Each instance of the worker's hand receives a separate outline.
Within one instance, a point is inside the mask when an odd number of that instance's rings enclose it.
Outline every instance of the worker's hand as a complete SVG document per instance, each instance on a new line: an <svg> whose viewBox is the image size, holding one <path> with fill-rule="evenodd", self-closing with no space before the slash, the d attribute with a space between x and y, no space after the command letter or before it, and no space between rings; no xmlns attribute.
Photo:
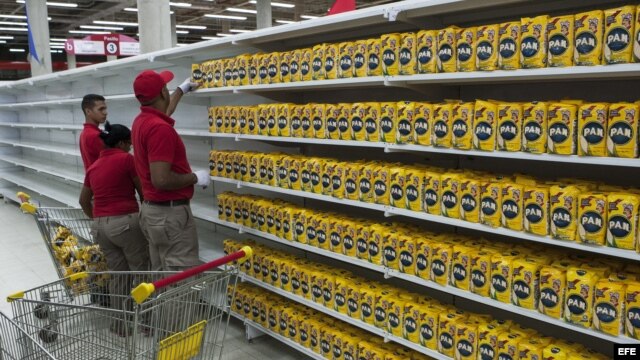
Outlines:
<svg viewBox="0 0 640 360"><path fill-rule="evenodd" d="M201 186L205 189L210 183L210 175L208 171L204 170L198 170L193 173L197 176L197 181L196 185Z"/></svg>
<svg viewBox="0 0 640 360"><path fill-rule="evenodd" d="M190 78L187 78L179 87L185 95L189 92L196 90L200 85L198 83L192 82Z"/></svg>

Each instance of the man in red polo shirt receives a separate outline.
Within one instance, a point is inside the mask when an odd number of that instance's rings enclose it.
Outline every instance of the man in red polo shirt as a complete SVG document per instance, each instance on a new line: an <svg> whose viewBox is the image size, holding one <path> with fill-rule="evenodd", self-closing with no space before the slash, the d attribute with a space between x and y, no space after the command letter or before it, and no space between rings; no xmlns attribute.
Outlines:
<svg viewBox="0 0 640 360"><path fill-rule="evenodd" d="M99 158L100 154L104 147L104 142L99 138L100 132L99 125L105 122L107 117L107 108L104 96L93 94L84 95L81 105L85 118L84 127L80 135L79 140L80 151L84 166L85 172Z"/></svg>
<svg viewBox="0 0 640 360"><path fill-rule="evenodd" d="M197 234L194 220L189 203L193 195L195 184L205 187L209 185L210 179L208 171L204 170L193 172L188 162L184 143L174 128L175 121L169 116L183 95L195 89L197 85L187 80L170 95L166 85L175 76L167 70L159 73L149 70L140 73L133 82L134 94L141 104L140 113L135 119L132 126L132 136L136 169L141 181L144 198L140 218L141 226L149 242L152 270L178 270L200 264Z"/></svg>

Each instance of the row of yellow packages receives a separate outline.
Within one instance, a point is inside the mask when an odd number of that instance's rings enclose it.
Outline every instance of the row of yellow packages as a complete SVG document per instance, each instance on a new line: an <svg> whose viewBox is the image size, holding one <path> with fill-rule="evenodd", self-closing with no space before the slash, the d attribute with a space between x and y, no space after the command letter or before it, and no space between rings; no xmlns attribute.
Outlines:
<svg viewBox="0 0 640 360"><path fill-rule="evenodd" d="M209 108L209 131L216 133L229 133L271 136L364 141L411 144L468 150L544 153L571 155L634 158L638 157L638 129L640 121L640 102L602 103L589 103L578 100L565 100L558 102L534 102L520 103L477 100L473 102L451 101L442 103L413 102L409 101L295 105L288 103L251 106L226 106Z"/></svg>
<svg viewBox="0 0 640 360"><path fill-rule="evenodd" d="M275 332L296 342L302 346L329 359L412 360L426 360L431 358L420 353L396 344L385 343L383 339L378 337L373 337L368 333L347 323L327 317L311 309L275 294L266 293L261 289L245 283L239 283L235 291L235 297L229 300L229 304L234 311Z"/></svg>
<svg viewBox="0 0 640 360"><path fill-rule="evenodd" d="M567 350L576 352L571 359L599 359L604 357L577 344L543 336L534 330L525 328L510 321L497 321L486 315L465 312L426 296L365 279L346 271L333 269L327 266L273 251L267 248L260 247L253 259L260 261L259 267L266 265L279 279L271 280L271 275L263 276L256 272L257 279L303 297L302 285L297 291L291 287L297 275L301 284L306 280L310 289L308 298L338 312L382 329L391 334L421 345L455 359L497 359L507 355L515 359L544 359L545 355L568 356ZM227 247L235 249L239 243L227 240ZM253 262L247 266L255 267L257 263ZM328 301L328 295L336 295ZM243 302L252 301L245 297Z"/></svg>
<svg viewBox="0 0 640 360"><path fill-rule="evenodd" d="M546 181L522 175L506 176L474 171L451 170L432 167L375 161L346 162L328 158L305 157L300 155L277 154L213 150L210 154L211 175L295 190L300 190L339 198L379 204L497 227L565 240L639 251L638 217L640 210L640 190L611 186L593 182L565 179Z"/></svg>
<svg viewBox="0 0 640 360"><path fill-rule="evenodd" d="M422 30L417 32L385 34L378 38L332 44L320 44L309 48L290 51L250 55L246 54L233 58L212 60L192 65L192 79L207 88L234 86L386 75L408 75L422 73L506 70L525 68L560 67L579 65L593 65L627 63L640 60L640 41L636 41L640 33L640 7L629 5L603 11L599 10L570 15L556 16L543 15L511 22L462 29L454 26L439 30Z"/></svg>
<svg viewBox="0 0 640 360"><path fill-rule="evenodd" d="M577 255L571 255L537 246L518 246L450 234L435 234L401 223L388 223L378 224L367 220L355 219L339 214L297 209L287 204L253 199L260 206L273 206L277 211L293 213L293 229L289 238L287 230L279 235L275 225L270 229L266 218L265 225L240 223L283 238L360 259L445 286L449 285L455 288L538 312L546 315L617 336L627 332L627 336L640 338L640 324L634 322L622 323L636 314L632 308L640 303L636 296L640 291L640 270L637 266L618 264L614 267L598 260ZM265 258L256 257L244 270L253 276L315 301L313 296L322 296L322 292L313 294L311 285L303 288L298 284L307 283L316 277L320 282L341 280L340 275L322 270L313 272L312 268L296 260L282 269L282 262L274 261L265 263ZM302 264L303 278L295 270L296 264ZM296 279L282 284L282 271L288 279ZM629 307L624 307L625 290L628 295ZM275 215L274 224L279 223Z"/></svg>

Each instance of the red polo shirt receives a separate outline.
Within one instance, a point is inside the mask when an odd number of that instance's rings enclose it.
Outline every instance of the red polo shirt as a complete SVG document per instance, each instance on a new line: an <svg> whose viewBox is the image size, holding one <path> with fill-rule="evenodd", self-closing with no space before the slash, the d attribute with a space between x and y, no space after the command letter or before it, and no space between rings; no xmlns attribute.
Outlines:
<svg viewBox="0 0 640 360"><path fill-rule="evenodd" d="M135 195L135 188L133 180L137 175L135 169L134 159L132 155L120 149L109 148L102 151L98 160L93 163L86 172L84 185L92 190L94 198L93 205L93 217L113 216L124 215L138 212L139 208Z"/></svg>
<svg viewBox="0 0 640 360"><path fill-rule="evenodd" d="M193 185L177 190L160 190L155 188L151 182L150 167L150 162L166 162L171 163L171 171L180 174L187 174L192 172L186 156L186 151L183 141L174 128L175 121L165 114L151 107L142 106L140 114L135 119L132 126L132 138L136 169L141 181L145 200L160 202L164 201L175 200L191 199L194 191Z"/></svg>
<svg viewBox="0 0 640 360"><path fill-rule="evenodd" d="M84 164L85 174L88 169L99 157L101 152L104 148L104 143L99 136L101 131L97 125L85 123L83 130L80 135L79 141L81 156Z"/></svg>

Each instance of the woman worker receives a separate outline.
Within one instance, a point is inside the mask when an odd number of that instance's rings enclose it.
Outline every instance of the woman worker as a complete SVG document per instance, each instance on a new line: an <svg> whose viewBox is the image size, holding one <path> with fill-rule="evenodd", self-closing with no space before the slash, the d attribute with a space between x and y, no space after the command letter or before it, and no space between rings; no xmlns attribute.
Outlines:
<svg viewBox="0 0 640 360"><path fill-rule="evenodd" d="M93 219L92 232L95 240L104 253L109 271L149 271L149 258L148 243L141 230L139 223L139 206L135 194L137 193L142 201L142 190L135 168L133 155L129 154L131 147L131 132L126 126L115 124L111 125L107 122L100 136L105 145L98 159L87 170L79 201L84 212L88 217ZM131 289L131 281L120 279L116 281L110 281L111 308L123 310L123 302ZM111 325L111 331L125 337L129 332L120 320Z"/></svg>

